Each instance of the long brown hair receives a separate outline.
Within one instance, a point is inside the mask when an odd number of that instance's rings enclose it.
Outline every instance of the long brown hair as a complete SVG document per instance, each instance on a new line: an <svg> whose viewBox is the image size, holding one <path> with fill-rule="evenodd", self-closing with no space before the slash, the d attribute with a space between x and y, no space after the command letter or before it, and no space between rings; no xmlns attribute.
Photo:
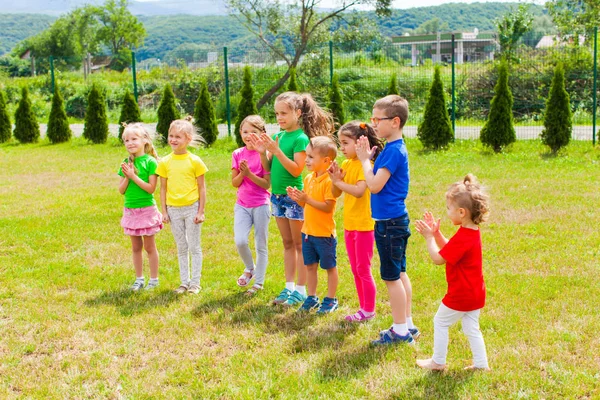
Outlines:
<svg viewBox="0 0 600 400"><path fill-rule="evenodd" d="M288 105L293 112L300 109L301 113L300 125L306 135L310 138L317 136L331 136L334 131L334 123L332 115L319 106L309 93L304 93L300 94L288 91L281 94L277 97L275 102L282 102Z"/></svg>
<svg viewBox="0 0 600 400"><path fill-rule="evenodd" d="M351 121L343 125L338 131L338 138L340 134L356 140L362 136L366 136L368 138L369 144L371 148L375 147L375 152L372 159L373 161L376 159L383 149L384 145L381 139L377 137L376 133L371 125L355 120L356 121Z"/></svg>

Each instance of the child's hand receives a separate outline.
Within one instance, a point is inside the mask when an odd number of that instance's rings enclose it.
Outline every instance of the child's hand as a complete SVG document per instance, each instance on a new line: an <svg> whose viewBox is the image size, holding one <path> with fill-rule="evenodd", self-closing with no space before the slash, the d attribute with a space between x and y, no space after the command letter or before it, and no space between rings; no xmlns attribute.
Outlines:
<svg viewBox="0 0 600 400"><path fill-rule="evenodd" d="M121 164L121 168L123 173L127 178L132 179L135 177L135 170L132 162L130 161L130 162Z"/></svg>
<svg viewBox="0 0 600 400"><path fill-rule="evenodd" d="M202 213L198 212L194 219L194 223L197 224L203 223L205 219L205 217L204 213Z"/></svg>
<svg viewBox="0 0 600 400"><path fill-rule="evenodd" d="M335 184L343 180L346 174L344 170L340 168L336 161L334 160L331 165L327 172L329 172L328 173L333 184Z"/></svg>
<svg viewBox="0 0 600 400"><path fill-rule="evenodd" d="M274 141L270 136L263 132L260 136L260 140L262 144L269 152L273 154L274 153L279 149L279 137L277 137Z"/></svg>
<svg viewBox="0 0 600 400"><path fill-rule="evenodd" d="M263 143L259 136L253 133L247 137L247 141L251 144L254 149L263 155L266 151L266 147Z"/></svg>
<svg viewBox="0 0 600 400"><path fill-rule="evenodd" d="M248 177L251 173L251 172L248 166L247 160L242 160L240 163L239 168L239 172L244 176Z"/></svg>
<svg viewBox="0 0 600 400"><path fill-rule="evenodd" d="M168 214L165 210L162 214L162 220L164 224L166 224L170 223L170 219Z"/></svg>
<svg viewBox="0 0 600 400"><path fill-rule="evenodd" d="M308 196L305 192L301 191L294 187L289 187L289 185L286 189L288 196L293 200L298 203L304 203L308 200Z"/></svg>
<svg viewBox="0 0 600 400"><path fill-rule="evenodd" d="M434 233L432 226L431 226L424 221L422 220L419 220L415 221L415 227L417 231L418 232L426 238L432 237Z"/></svg>
<svg viewBox="0 0 600 400"><path fill-rule="evenodd" d="M423 221L432 228L433 233L435 233L439 232L440 224L441 219L438 218L437 222L431 212L425 212L423 216Z"/></svg>
<svg viewBox="0 0 600 400"><path fill-rule="evenodd" d="M363 161L372 159L375 152L376 147L370 147L368 139L366 136L361 136L356 143L356 151L357 157L361 162Z"/></svg>

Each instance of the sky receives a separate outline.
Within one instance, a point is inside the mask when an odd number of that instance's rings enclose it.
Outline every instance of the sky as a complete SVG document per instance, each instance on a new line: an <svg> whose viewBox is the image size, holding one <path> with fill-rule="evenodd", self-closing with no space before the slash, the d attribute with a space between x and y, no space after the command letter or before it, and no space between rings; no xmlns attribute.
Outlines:
<svg viewBox="0 0 600 400"><path fill-rule="evenodd" d="M418 0L418 2L414 2L407 0L393 0L393 8L398 8L403 9L417 7L435 6L448 3L473 3L480 2L478 3L493 2L507 2L516 3L520 0ZM338 0L321 0L318 6L325 8L330 8L342 2ZM543 0L527 0L522 3L533 3L542 5L546 2ZM142 2L161 2L161 0L135 0ZM369 9L369 7L358 7L361 9ZM178 0L181 1L191 1L189 0Z"/></svg>

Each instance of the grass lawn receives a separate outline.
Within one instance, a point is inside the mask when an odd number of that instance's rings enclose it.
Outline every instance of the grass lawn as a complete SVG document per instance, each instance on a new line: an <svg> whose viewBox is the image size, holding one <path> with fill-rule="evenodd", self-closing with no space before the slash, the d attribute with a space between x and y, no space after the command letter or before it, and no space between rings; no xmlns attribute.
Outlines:
<svg viewBox="0 0 600 400"><path fill-rule="evenodd" d="M413 220L429 209L443 219L443 231L449 236L455 231L445 216L444 192L449 184L471 171L489 188L493 205L490 220L482 226L484 267L489 299L480 319L492 373L466 373L461 369L470 363L469 344L457 325L450 330L449 371L440 374L421 371L415 365L415 358L431 356L433 340L432 320L446 289L444 270L429 261L423 238L414 232L408 247L408 269L414 288L413 318L423 333L415 350L408 347L371 348L368 343L392 323L385 287L379 279L377 255L374 270L379 291L376 320L360 326L343 324L343 316L356 310L358 302L343 243L338 244L340 277L339 312L320 318L274 307L269 304L283 286L283 249L275 223L271 221L270 259L265 290L249 300L235 284L243 268L233 243L233 209L235 192L229 181L232 141L219 141L214 148L197 151L210 169L207 176L208 200L202 235L204 259L201 294L177 296L172 292L179 284L175 243L168 227L157 236L160 259L160 287L151 293L132 293L127 289L135 277L130 259L130 242L119 226L122 204L116 171L126 152L115 140L107 145L90 145L79 138L70 143L52 146L44 142L33 145L0 145L0 398L198 398L243 399L264 398L307 399L546 398L600 398L600 281L597 276L600 257L600 177L600 150L587 142L574 142L558 157L550 156L539 141L519 141L506 154L495 155L483 150L477 141L456 142L447 152L424 153L417 140L408 140L412 177L408 206ZM320 272L319 295L325 292L324 272ZM342 238L341 211L338 206L338 236Z"/></svg>

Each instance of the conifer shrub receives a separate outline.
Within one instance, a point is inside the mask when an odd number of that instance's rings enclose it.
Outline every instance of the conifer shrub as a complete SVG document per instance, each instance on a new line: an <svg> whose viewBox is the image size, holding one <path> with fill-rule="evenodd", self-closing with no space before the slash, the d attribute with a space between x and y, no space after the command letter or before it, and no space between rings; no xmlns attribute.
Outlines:
<svg viewBox="0 0 600 400"><path fill-rule="evenodd" d="M162 98L157 112L158 116L158 122L155 130L162 136L164 142L167 143L168 139L168 132L171 122L180 118L180 114L176 106L174 94L170 84L167 84L164 89Z"/></svg>
<svg viewBox="0 0 600 400"><path fill-rule="evenodd" d="M207 145L211 146L217 139L219 135L214 107L208 91L208 85L205 80L201 84L200 92L197 100L195 104L194 115L194 123L199 129L201 134L205 140Z"/></svg>
<svg viewBox="0 0 600 400"><path fill-rule="evenodd" d="M437 150L445 147L454 140L454 135L451 122L446 105L446 98L440 74L440 66L435 67L434 77L430 91L429 97L426 104L422 122L419 126L417 136L426 149Z"/></svg>
<svg viewBox="0 0 600 400"><path fill-rule="evenodd" d="M38 141L40 136L40 131L38 122L32 109L32 105L29 99L28 90L25 86L22 89L22 95L15 113L15 121L14 136L20 143L34 143Z"/></svg>
<svg viewBox="0 0 600 400"><path fill-rule="evenodd" d="M497 153L501 152L505 147L516 141L516 134L514 126L512 109L513 105L513 97L508 84L508 67L507 63L504 59L499 65L498 70L498 80L494 89L495 94L491 101L490 110L486 121L480 132L480 140L486 146L491 147Z"/></svg>
<svg viewBox="0 0 600 400"><path fill-rule="evenodd" d="M12 126L9 114L8 113L5 97L2 91L0 91L0 143L6 142L11 138Z"/></svg>
<svg viewBox="0 0 600 400"><path fill-rule="evenodd" d="M299 92L299 88L297 83L296 70L295 68L291 68L290 73L289 82L288 86L287 91Z"/></svg>
<svg viewBox="0 0 600 400"><path fill-rule="evenodd" d="M83 137L96 144L106 143L108 136L108 122L106 112L106 106L104 97L100 90L94 84L88 96L88 104L85 116L84 123Z"/></svg>
<svg viewBox="0 0 600 400"><path fill-rule="evenodd" d="M244 146L240 131L242 121L249 115L259 114L254 100L254 93L252 85L252 77L250 67L246 66L244 69L243 82L242 88L240 92L240 102L238 108L238 113L235 128L236 141L239 147Z"/></svg>
<svg viewBox="0 0 600 400"><path fill-rule="evenodd" d="M564 68L560 63L555 69L550 91L546 104L546 108L544 114L544 129L541 134L542 143L550 147L551 151L555 154L563 147L568 145L571 137L572 129L572 114L570 106L570 97L565 88Z"/></svg>
<svg viewBox="0 0 600 400"><path fill-rule="evenodd" d="M127 90L123 98L123 102L119 119L119 131L118 136L121 140L124 129L123 123L141 122L141 113L138 104L135 99L132 93Z"/></svg>
<svg viewBox="0 0 600 400"><path fill-rule="evenodd" d="M397 75L395 74L393 74L391 78L390 83L388 89L388 95L399 95L398 88L397 79Z"/></svg>
<svg viewBox="0 0 600 400"><path fill-rule="evenodd" d="M46 135L51 143L60 143L69 141L72 135L66 113L62 96L58 87L56 87L53 97L51 109L48 122Z"/></svg>
<svg viewBox="0 0 600 400"><path fill-rule="evenodd" d="M337 128L345 123L345 114L343 101L343 97L340 89L339 82L339 78L337 74L333 74L332 84L329 93L329 108L332 114L332 115Z"/></svg>

